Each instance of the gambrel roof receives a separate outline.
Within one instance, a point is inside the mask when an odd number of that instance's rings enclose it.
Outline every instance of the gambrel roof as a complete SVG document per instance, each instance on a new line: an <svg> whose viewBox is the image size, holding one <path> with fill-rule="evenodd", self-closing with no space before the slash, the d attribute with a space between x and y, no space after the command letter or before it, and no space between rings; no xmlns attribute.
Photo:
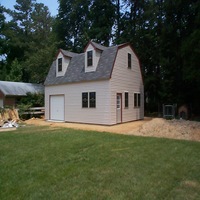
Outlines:
<svg viewBox="0 0 200 200"><path fill-rule="evenodd" d="M28 92L29 93L44 93L44 86L40 84L25 83L21 82L14 82L4 81L0 81L0 90L4 95L5 96L26 96Z"/></svg>
<svg viewBox="0 0 200 200"><path fill-rule="evenodd" d="M77 54L70 54L70 56L68 51L60 50L64 54L69 57L72 57L71 58L69 65L64 76L60 76L56 77L56 61L53 62L51 66L48 74L45 81L44 85L56 85L61 84L78 82L87 81L101 80L106 79L110 79L111 77L112 71L117 53L118 49L124 46L129 45L128 43L116 46L108 47L103 46L94 42L90 41L89 45L90 44L96 49L101 51L101 55L97 66L96 71L89 72L85 72L85 53Z"/></svg>

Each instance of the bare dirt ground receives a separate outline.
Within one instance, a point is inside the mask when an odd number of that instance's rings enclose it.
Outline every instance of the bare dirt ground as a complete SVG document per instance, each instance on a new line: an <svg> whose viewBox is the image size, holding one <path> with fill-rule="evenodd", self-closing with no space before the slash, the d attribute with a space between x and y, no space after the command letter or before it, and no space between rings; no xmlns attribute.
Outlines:
<svg viewBox="0 0 200 200"><path fill-rule="evenodd" d="M143 136L158 137L178 139L198 141L200 141L200 122L181 120L167 120L160 118L146 118L143 120L137 121L111 126L93 125L87 124L69 123L59 122L54 122L46 121L43 119L33 118L24 122L27 124L42 125L47 125L53 128L58 127L63 127L76 129L83 130L88 130L104 132L110 132L114 133L132 135Z"/></svg>

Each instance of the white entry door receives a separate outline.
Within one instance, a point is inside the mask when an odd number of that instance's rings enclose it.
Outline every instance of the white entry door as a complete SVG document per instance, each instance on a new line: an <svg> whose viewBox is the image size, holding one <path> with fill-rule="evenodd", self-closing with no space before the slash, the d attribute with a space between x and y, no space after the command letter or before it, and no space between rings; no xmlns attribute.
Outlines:
<svg viewBox="0 0 200 200"><path fill-rule="evenodd" d="M54 96L50 96L50 120L60 121L64 121L64 95L58 95Z"/></svg>
<svg viewBox="0 0 200 200"><path fill-rule="evenodd" d="M122 94L120 93L117 94L116 105L116 115L117 123L121 123L122 121Z"/></svg>

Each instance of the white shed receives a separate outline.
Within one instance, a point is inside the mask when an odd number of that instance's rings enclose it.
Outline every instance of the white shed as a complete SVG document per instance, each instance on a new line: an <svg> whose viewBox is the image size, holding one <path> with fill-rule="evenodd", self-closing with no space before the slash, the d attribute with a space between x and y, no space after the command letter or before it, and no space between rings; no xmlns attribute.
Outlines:
<svg viewBox="0 0 200 200"><path fill-rule="evenodd" d="M82 54L77 54L60 49L58 52L56 59L52 64L45 82L45 119L50 120L70 122L85 123L109 125L143 119L144 115L144 96L143 81L139 61L130 44L128 43L116 46L108 47L103 46L94 42L90 41Z"/></svg>

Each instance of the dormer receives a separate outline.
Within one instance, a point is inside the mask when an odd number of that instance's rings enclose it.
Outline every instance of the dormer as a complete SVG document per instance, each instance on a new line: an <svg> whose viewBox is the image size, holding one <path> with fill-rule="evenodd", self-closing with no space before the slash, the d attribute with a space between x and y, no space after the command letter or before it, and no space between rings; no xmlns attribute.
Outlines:
<svg viewBox="0 0 200 200"><path fill-rule="evenodd" d="M105 47L94 42L90 41L86 47L84 53L85 51L85 72L91 72L96 71L97 66L102 52L106 47Z"/></svg>
<svg viewBox="0 0 200 200"><path fill-rule="evenodd" d="M62 49L59 49L56 59L56 77L63 76L64 76L66 72L72 58L73 57L77 55L77 53L70 52Z"/></svg>

